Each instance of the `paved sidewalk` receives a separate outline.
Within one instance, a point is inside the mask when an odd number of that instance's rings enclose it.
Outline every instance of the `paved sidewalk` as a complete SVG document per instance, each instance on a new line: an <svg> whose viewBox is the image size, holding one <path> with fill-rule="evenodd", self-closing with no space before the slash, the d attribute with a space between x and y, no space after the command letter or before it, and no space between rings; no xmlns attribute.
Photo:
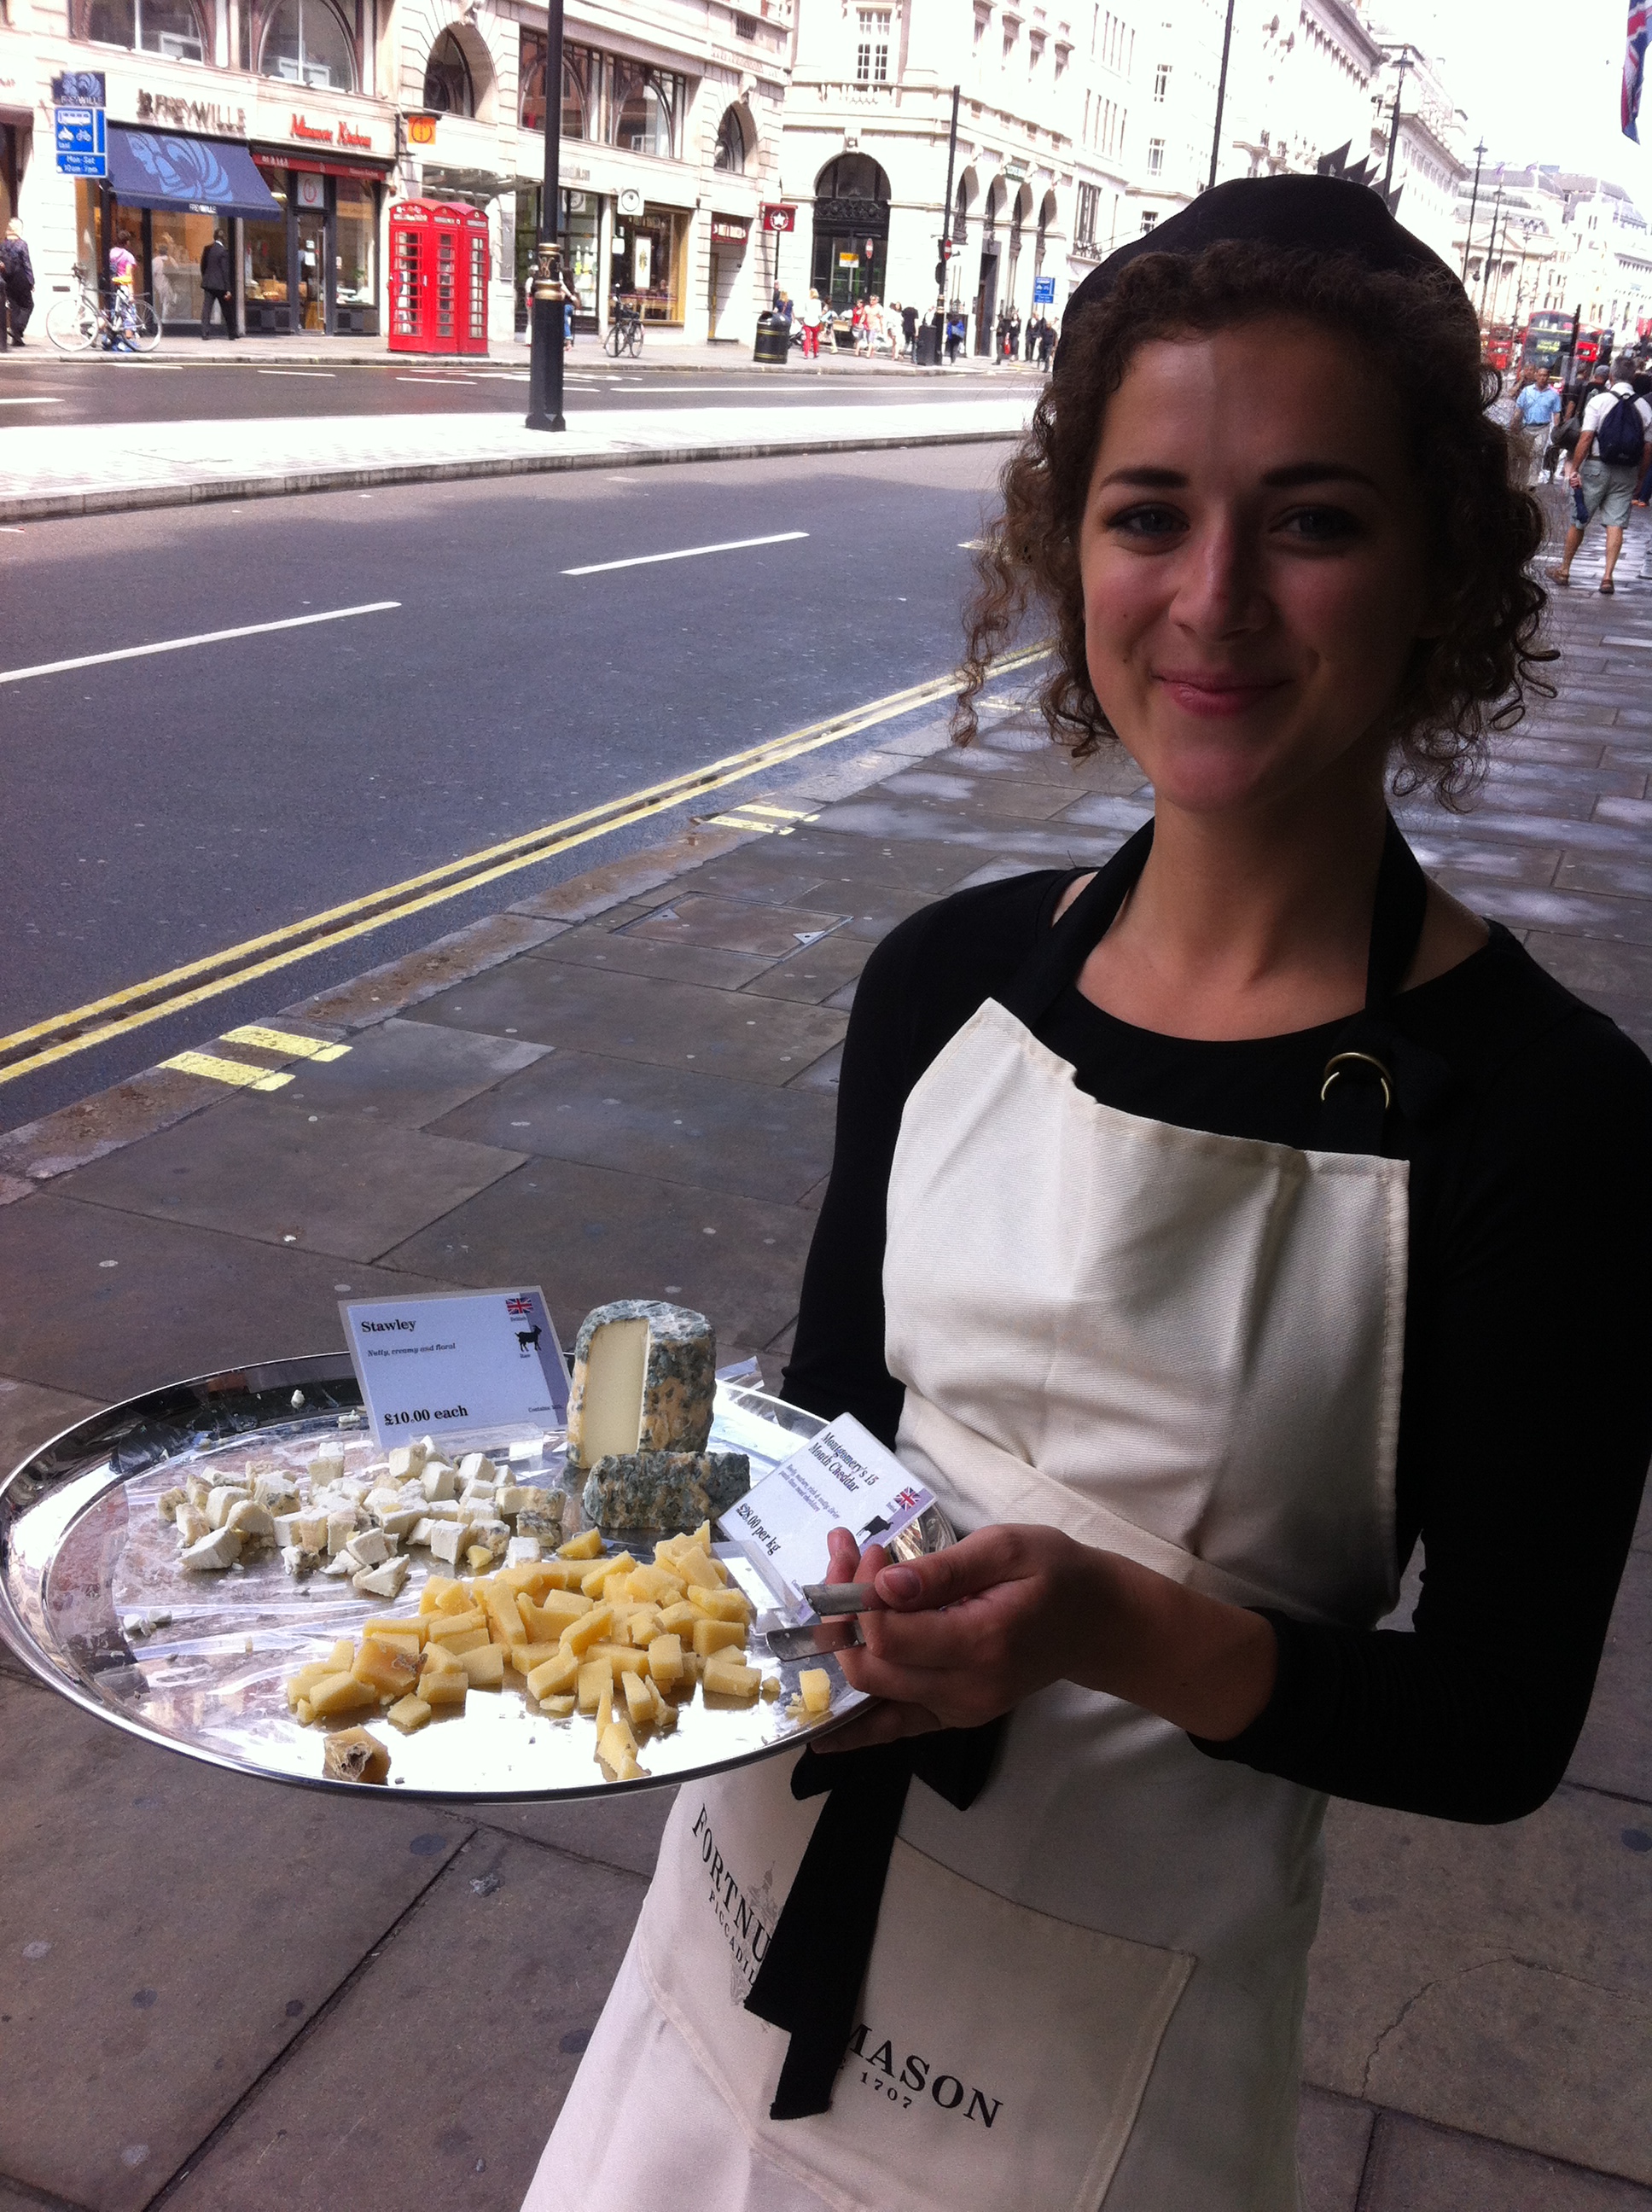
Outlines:
<svg viewBox="0 0 1652 2212"><path fill-rule="evenodd" d="M902 915L957 887L1034 865L1099 862L1146 813L1147 795L1121 758L1072 767L1008 702L977 751L951 754L935 719L889 725L874 751L812 756L804 783L726 794L730 825L689 825L659 851L597 868L415 957L284 1011L281 1024L350 1048L265 1097L163 1071L0 1140L0 1457L9 1460L87 1408L182 1374L336 1345L338 1291L540 1278L564 1333L600 1297L666 1291L714 1315L725 1358L750 1349L776 1377L830 1147L836 1058L857 975L872 944ZM514 2211L629 1936L665 1809L665 1792L583 1808L343 1803L225 1776L131 1741L0 1671L0 2205L223 2212ZM1528 1821L1480 1831L1341 1804L1329 1820L1329 1881L1309 1998L1303 2142L1309 2212L1646 2212L1652 2205L1652 1521L1644 1514L1588 1728L1558 1796ZM1409 804L1406 826L1443 882L1522 934L1546 965L1652 1044L1652 592L1598 599L1581 563L1558 615L1564 694L1507 744L1480 805L1462 819ZM771 799L809 816L789 834L756 834L738 805ZM277 1056L222 1041L213 1050L274 1066Z"/></svg>
<svg viewBox="0 0 1652 2212"><path fill-rule="evenodd" d="M529 432L517 413L334 416L0 428L0 524L165 506L433 480L644 465L989 441L1019 435L1036 394L1028 386L969 400L919 399L885 406L804 403L779 412L735 404L573 414L563 434Z"/></svg>

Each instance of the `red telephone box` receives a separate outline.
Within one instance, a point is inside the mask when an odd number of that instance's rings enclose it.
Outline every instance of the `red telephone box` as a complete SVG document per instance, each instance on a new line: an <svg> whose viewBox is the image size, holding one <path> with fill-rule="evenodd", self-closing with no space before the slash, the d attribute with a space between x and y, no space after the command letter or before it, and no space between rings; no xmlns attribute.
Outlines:
<svg viewBox="0 0 1652 2212"><path fill-rule="evenodd" d="M408 201L393 204L390 215L390 349L407 352L485 355L488 349L487 313L490 258L486 217L476 209L455 204Z"/></svg>

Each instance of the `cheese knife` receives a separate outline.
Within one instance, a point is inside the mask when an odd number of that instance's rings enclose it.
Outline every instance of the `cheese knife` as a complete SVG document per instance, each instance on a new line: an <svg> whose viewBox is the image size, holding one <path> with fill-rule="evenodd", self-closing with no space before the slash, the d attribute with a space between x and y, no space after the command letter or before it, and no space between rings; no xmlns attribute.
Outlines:
<svg viewBox="0 0 1652 2212"><path fill-rule="evenodd" d="M804 1585L800 1593L805 1601L821 1618L802 1626L780 1628L769 1632L767 1639L771 1654L783 1661L840 1650L863 1643L855 1615L884 1608L872 1583ZM851 1632L845 1637L840 1626L846 1621ZM823 1631L835 1631L823 1642Z"/></svg>

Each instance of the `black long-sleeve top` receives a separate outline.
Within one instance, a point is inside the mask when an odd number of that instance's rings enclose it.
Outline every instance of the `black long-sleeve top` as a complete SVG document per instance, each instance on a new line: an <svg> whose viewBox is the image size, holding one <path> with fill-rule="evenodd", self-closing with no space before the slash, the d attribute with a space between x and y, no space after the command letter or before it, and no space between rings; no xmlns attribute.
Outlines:
<svg viewBox="0 0 1652 2212"><path fill-rule="evenodd" d="M1491 944L1455 969L1389 1003L1390 1026L1444 1060L1450 1075L1443 1106L1411 1139L1410 1267L1397 1474L1397 1565L1424 1545L1424 1586L1410 1634L1311 1625L1269 1610L1279 1644L1277 1684L1264 1712L1237 1738L1200 1748L1341 1796L1473 1822L1510 1820L1536 1808L1560 1781L1584 1719L1652 1449L1652 1066L1611 1022L1565 994L1505 931L1494 927ZM892 1445L904 1392L884 1367L882 1276L887 1182L905 1099L923 1071L984 1000L1005 991L1053 916L1073 872L1041 872L953 896L904 921L872 955L858 992L844 1050L834 1166L807 1267L786 1395L826 1418L850 1411ZM1321 1073L1339 1024L1257 1041L1188 1042L1135 1029L1096 1008L1072 986L1037 1030L1091 1097L1121 1111L1184 1127L1312 1149Z"/></svg>

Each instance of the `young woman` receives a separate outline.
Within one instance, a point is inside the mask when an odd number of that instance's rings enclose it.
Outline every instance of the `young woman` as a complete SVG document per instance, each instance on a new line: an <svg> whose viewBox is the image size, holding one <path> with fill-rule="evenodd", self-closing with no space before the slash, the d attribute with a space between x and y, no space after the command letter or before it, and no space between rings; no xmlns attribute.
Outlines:
<svg viewBox="0 0 1652 2212"><path fill-rule="evenodd" d="M1384 805L1391 779L1458 803L1539 672L1538 518L1484 411L1475 318L1457 282L1360 186L1300 178L1223 185L1098 271L1071 305L1054 374L1015 461L971 619L963 735L988 661L1036 605L1056 640L1042 703L1054 734L1081 753L1122 743L1155 787L1154 820L1100 871L1021 876L938 902L896 930L868 963L846 1046L835 1164L810 1261L787 1391L825 1415L849 1409L892 1443L964 1533L956 1548L905 1567L835 1539L835 1575L875 1576L884 1603L844 1671L880 1701L824 1749L682 1789L638 1930L528 2203L892 2212L1293 2212L1299 2027L1327 1794L1476 1822L1518 1818L1555 1788L1582 1721L1652 1443L1652 1069L1619 1033L1421 873ZM1427 1578L1412 1633L1378 1631L1419 1539Z"/></svg>

